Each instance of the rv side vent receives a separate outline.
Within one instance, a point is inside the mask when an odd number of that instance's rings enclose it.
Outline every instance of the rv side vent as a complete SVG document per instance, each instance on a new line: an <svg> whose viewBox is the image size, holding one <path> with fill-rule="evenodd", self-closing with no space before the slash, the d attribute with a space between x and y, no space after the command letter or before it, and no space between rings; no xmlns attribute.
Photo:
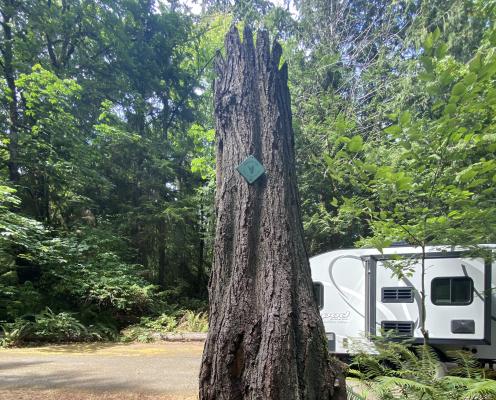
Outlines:
<svg viewBox="0 0 496 400"><path fill-rule="evenodd" d="M413 303L414 300L413 289L412 287L383 287L381 290L381 298L383 303Z"/></svg>
<svg viewBox="0 0 496 400"><path fill-rule="evenodd" d="M381 327L384 332L388 332L393 331L394 334L400 336L406 336L413 337L413 331L414 323L411 321L381 321Z"/></svg>

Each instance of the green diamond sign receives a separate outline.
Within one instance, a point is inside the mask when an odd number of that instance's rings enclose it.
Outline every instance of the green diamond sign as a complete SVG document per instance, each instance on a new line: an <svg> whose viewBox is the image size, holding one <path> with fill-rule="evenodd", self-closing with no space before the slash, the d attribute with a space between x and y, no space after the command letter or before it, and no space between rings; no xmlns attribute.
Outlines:
<svg viewBox="0 0 496 400"><path fill-rule="evenodd" d="M250 155L236 168L238 172L242 175L249 184L251 184L257 180L261 176L265 173L265 169L263 166L254 156Z"/></svg>

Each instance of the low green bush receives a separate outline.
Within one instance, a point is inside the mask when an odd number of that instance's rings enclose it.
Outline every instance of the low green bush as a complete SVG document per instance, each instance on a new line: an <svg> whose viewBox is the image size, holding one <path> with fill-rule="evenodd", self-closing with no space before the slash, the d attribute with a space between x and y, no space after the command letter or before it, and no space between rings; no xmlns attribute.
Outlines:
<svg viewBox="0 0 496 400"><path fill-rule="evenodd" d="M12 347L21 344L26 335L29 323L20 319L16 319L16 321L12 323L4 323L0 325L2 335L0 338L0 347Z"/></svg>
<svg viewBox="0 0 496 400"><path fill-rule="evenodd" d="M408 343L402 343L389 340L377 340L376 345L377 354L369 354L363 351L356 355L349 371L349 375L359 380L360 385L367 389L361 393L355 393L350 389L350 398L359 399L369 399L367 393L371 393L372 398L380 400L397 400L401 399L422 400L491 400L496 398L496 381L488 378L488 371L484 370L471 353L460 351L453 352L448 354L454 366L447 371L444 364L440 362L437 352L429 346L414 346Z"/></svg>
<svg viewBox="0 0 496 400"><path fill-rule="evenodd" d="M178 332L200 332L204 333L208 331L208 318L206 313L202 312L196 313L192 311L188 310L184 314L181 318L178 323Z"/></svg>
<svg viewBox="0 0 496 400"><path fill-rule="evenodd" d="M50 308L46 308L45 310L35 316L35 322L30 324L29 329L28 337L33 340L37 341L60 342L85 340L90 336L86 327L77 320L73 314L66 312L54 313Z"/></svg>
<svg viewBox="0 0 496 400"><path fill-rule="evenodd" d="M18 346L27 343L31 343L48 342L52 343L71 342L111 340L117 338L116 332L112 327L99 323L92 325L86 326L77 319L73 313L63 312L56 313L47 307L41 312L32 316L17 317L14 322L0 324L3 331L3 336L0 341L0 346L7 347Z"/></svg>
<svg viewBox="0 0 496 400"><path fill-rule="evenodd" d="M139 323L128 327L121 332L121 340L125 342L133 341L146 342L154 341L160 334L171 333L207 332L208 328L208 320L206 312L195 312L191 310L179 310L172 307L168 314L164 313L155 318L147 317L142 317Z"/></svg>

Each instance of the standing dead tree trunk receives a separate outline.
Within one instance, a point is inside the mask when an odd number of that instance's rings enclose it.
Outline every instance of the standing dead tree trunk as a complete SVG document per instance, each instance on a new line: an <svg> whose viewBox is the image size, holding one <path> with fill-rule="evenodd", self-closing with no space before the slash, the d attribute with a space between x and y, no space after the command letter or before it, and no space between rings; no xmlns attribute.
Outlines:
<svg viewBox="0 0 496 400"><path fill-rule="evenodd" d="M217 142L217 182L216 205L217 222L214 249L214 263L209 289L210 299L209 332L204 351L200 375L200 400L257 399L261 400L332 399L334 377L329 360L322 322L314 299L309 264L304 244L296 182L294 159L294 147L286 64L279 69L281 46L275 42L271 53L268 33L259 31L255 47L251 31L245 28L243 43L234 26L227 35L225 43L227 56L225 60L218 56L216 62L217 78L215 82L215 111ZM235 169L250 154L265 166L267 173L250 185Z"/></svg>

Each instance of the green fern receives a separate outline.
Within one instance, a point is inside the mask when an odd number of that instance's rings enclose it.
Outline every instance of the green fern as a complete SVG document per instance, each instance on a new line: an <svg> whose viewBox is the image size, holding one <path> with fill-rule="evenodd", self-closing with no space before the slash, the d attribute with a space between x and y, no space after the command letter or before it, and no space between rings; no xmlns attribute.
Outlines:
<svg viewBox="0 0 496 400"><path fill-rule="evenodd" d="M443 365L440 361L436 351L428 346L413 346L407 343L393 342L382 339L379 339L376 346L377 354L368 354L364 351L356 356L350 370L350 375L357 378L376 395L379 400L394 400L399 399L426 400L496 400L496 381L487 379L486 374L473 354L467 352L457 351L449 354L457 365L448 372L450 376L442 376L439 371Z"/></svg>
<svg viewBox="0 0 496 400"><path fill-rule="evenodd" d="M406 398L403 396L414 395L426 395L434 398L435 389L430 385L418 382L411 379L400 378L398 377L383 376L376 379L377 384L374 389L381 399L386 396L395 395L399 396L394 398Z"/></svg>
<svg viewBox="0 0 496 400"><path fill-rule="evenodd" d="M456 367L451 370L450 374L469 378L485 378L485 373L483 368L481 368L479 361L475 358L473 354L467 351L458 350L448 352L448 356L456 363Z"/></svg>
<svg viewBox="0 0 496 400"><path fill-rule="evenodd" d="M351 387L347 386L346 391L347 389L347 399L350 400L367 400L367 399L366 395L356 393Z"/></svg>
<svg viewBox="0 0 496 400"><path fill-rule="evenodd" d="M202 312L198 313L188 310L183 316L180 320L178 324L178 331L183 332L208 332L208 319L207 314Z"/></svg>
<svg viewBox="0 0 496 400"><path fill-rule="evenodd" d="M492 400L496 399L496 381L487 379L475 381L469 385L465 394L467 400Z"/></svg>
<svg viewBox="0 0 496 400"><path fill-rule="evenodd" d="M472 378L456 376L447 376L442 379L442 385L446 388L450 395L450 398L454 399L471 400L492 400L496 398L496 381L490 379Z"/></svg>
<svg viewBox="0 0 496 400"><path fill-rule="evenodd" d="M5 324L0 325L0 327L3 331L3 336L0 340L0 347L9 347L18 345L22 340L25 335L28 324L29 323L16 321L15 323Z"/></svg>

